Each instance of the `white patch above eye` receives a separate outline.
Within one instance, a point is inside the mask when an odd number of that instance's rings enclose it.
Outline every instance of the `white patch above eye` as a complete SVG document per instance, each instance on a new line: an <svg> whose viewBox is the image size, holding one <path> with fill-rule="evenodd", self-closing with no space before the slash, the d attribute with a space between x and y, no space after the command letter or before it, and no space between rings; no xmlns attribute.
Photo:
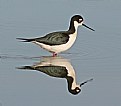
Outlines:
<svg viewBox="0 0 121 106"><path fill-rule="evenodd" d="M79 21L82 21L82 19L79 19Z"/></svg>
<svg viewBox="0 0 121 106"><path fill-rule="evenodd" d="M79 92L81 90L78 89L75 91Z"/></svg>

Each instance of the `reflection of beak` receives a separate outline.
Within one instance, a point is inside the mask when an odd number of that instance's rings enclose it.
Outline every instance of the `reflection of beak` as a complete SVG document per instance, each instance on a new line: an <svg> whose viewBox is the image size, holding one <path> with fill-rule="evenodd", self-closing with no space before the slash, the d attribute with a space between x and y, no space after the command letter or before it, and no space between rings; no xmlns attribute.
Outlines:
<svg viewBox="0 0 121 106"><path fill-rule="evenodd" d="M94 78L90 79L86 81L81 83L80 86L80 87L87 83L88 82L94 80L92 79Z"/></svg>
<svg viewBox="0 0 121 106"><path fill-rule="evenodd" d="M91 28L84 24L81 24L84 26L89 29L93 31L95 31L95 30Z"/></svg>

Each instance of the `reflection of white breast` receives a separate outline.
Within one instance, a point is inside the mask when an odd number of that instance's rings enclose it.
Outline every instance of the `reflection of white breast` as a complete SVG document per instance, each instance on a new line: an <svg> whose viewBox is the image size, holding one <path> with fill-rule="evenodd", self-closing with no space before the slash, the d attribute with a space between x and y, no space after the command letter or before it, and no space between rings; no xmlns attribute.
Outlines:
<svg viewBox="0 0 121 106"><path fill-rule="evenodd" d="M61 57L45 57L44 59L43 57L43 61L42 64L45 65L49 64L57 66L62 66L66 67L67 70L70 70L69 73L74 73L69 75L75 75L75 72L71 64L68 60Z"/></svg>

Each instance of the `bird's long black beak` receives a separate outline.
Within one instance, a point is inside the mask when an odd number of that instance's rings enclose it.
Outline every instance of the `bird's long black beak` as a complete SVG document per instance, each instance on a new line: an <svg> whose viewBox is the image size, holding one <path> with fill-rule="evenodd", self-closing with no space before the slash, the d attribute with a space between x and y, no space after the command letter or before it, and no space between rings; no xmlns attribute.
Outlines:
<svg viewBox="0 0 121 106"><path fill-rule="evenodd" d="M80 86L80 87L88 82L92 81L93 79L93 78L86 81L81 83Z"/></svg>
<svg viewBox="0 0 121 106"><path fill-rule="evenodd" d="M84 24L82 24L83 26L93 31L95 31L95 30L91 28Z"/></svg>

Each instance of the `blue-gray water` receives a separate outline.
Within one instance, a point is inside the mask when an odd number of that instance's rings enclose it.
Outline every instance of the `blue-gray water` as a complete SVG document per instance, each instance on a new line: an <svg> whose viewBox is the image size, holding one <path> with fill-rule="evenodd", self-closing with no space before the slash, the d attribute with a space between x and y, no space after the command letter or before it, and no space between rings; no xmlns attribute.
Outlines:
<svg viewBox="0 0 121 106"><path fill-rule="evenodd" d="M66 105L71 106L79 105L88 106L121 106L121 1L119 0L113 1L115 0L57 0L0 0L0 57L1 55L0 62L0 106L37 106L41 105L48 106L62 106ZM84 81L90 78L94 78L94 80L82 87L82 91L79 95L75 96L71 95L67 90L67 86L65 80L58 79L49 77L41 73L34 72L18 70L14 67L25 65L31 65L41 60L38 58L30 58L33 57L47 56L51 54L33 44L28 43L22 43L16 40L17 37L35 37L42 36L46 33L59 30L64 30L68 28L70 17L75 14L81 14L84 18L86 24L90 26L96 30L95 32L90 31L83 27L79 28L78 34L78 38L75 43L73 47L64 54L59 54L62 56L70 60L76 72L77 76L77 81L80 82Z"/></svg>

